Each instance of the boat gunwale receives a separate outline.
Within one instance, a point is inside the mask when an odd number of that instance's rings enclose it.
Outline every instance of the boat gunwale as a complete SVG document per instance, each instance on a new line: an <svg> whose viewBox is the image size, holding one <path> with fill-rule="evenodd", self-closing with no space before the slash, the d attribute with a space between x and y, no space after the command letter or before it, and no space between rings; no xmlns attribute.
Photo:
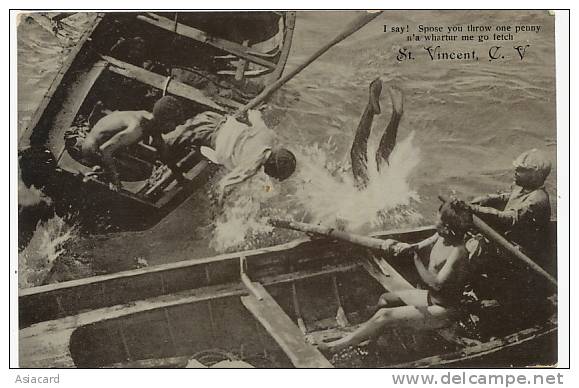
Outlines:
<svg viewBox="0 0 579 388"><path fill-rule="evenodd" d="M102 21L104 19L105 13L99 12L93 22L85 31L77 43L67 55L65 60L59 68L48 89L43 96L41 101L30 120L20 139L26 139L29 141L45 113L55 93L61 86L63 78L71 71L72 66L81 53L82 49L91 41L91 36Z"/></svg>
<svg viewBox="0 0 579 388"><path fill-rule="evenodd" d="M134 276L157 273L172 270L188 268L200 265L231 260L236 260L243 256L249 261L258 260L255 256L292 249L305 244L316 243L321 240L312 240L308 238L300 238L286 243L272 246L245 251L228 253L196 259L191 259L137 269L67 281L59 283L45 285L27 288L19 290L19 297L29 296L75 288L107 281L133 277ZM435 229L434 225L429 225L413 228L408 228L394 229L375 233L371 236L383 238L392 235L418 233ZM331 242L331 239L321 241Z"/></svg>
<svg viewBox="0 0 579 388"><path fill-rule="evenodd" d="M555 322L553 327L548 328L546 324L535 327L522 329L514 333L475 345L461 347L461 350L427 357L412 361L403 363L385 366L382 368L391 368L395 369L408 368L427 368L433 366L447 365L471 360L489 355L500 351L504 349L513 347L557 332L558 328ZM521 339L517 339L518 336L528 331L528 336ZM495 341L498 346L492 346L487 349L483 346L494 343ZM445 359L442 357L455 357L450 359ZM514 338L511 342L507 342L510 338ZM473 353L467 354L470 349Z"/></svg>

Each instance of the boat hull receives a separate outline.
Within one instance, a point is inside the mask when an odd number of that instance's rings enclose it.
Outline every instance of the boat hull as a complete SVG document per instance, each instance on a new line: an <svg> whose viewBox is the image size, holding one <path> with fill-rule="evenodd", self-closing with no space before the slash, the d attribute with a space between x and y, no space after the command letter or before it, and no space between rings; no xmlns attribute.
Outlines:
<svg viewBox="0 0 579 388"><path fill-rule="evenodd" d="M158 170L156 150L146 144L140 144L125 152L124 159L131 162L125 173L120 168L123 190L112 192L104 181L83 179L92 166L83 164L69 149L66 132L87 122L93 108L100 102L106 111L125 110L151 110L156 99L167 93L181 99L185 111L192 116L203 111L212 111L224 114L233 113L264 88L280 77L288 58L296 15L292 12L273 13L269 12L206 12L181 14L123 13L98 13L60 69L21 138L19 159L23 182L41 189L53 199L55 213L62 215L79 214L77 222L93 232L148 229L157 223L205 184L214 170L200 154L189 150L175 159L185 178L179 185L170 171ZM146 49L136 50L138 44L144 44ZM152 171L157 171L158 178L153 179ZM172 23L176 30L168 28L167 23ZM234 67L243 61L245 66ZM32 220L24 225L37 223Z"/></svg>
<svg viewBox="0 0 579 388"><path fill-rule="evenodd" d="M230 356L220 360L252 360L257 367L463 367L467 366L492 367L551 365L557 362L557 328L556 311L550 300L533 300L532 304L546 307L535 311L531 319L522 316L511 306L493 305L487 313L487 327L480 338L472 339L458 327L445 331L418 332L399 329L385 332L380 340L370 346L366 354L354 353L345 360L324 357L309 344L351 330L368 319L371 313L364 307L373 303L385 291L412 287L413 274L407 260L393 260L377 252L337 241L304 239L273 247L198 260L194 260L22 290L19 298L21 366L34 367L124 367L182 366L195 355L211 349ZM380 238L393 238L408 242L416 242L435 233L433 226L380 234ZM521 306L530 301L516 300Z"/></svg>

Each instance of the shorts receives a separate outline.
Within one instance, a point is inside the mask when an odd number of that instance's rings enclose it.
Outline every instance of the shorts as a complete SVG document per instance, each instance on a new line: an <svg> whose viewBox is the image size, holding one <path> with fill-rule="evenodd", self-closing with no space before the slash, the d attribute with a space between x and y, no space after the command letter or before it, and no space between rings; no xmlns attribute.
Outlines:
<svg viewBox="0 0 579 388"><path fill-rule="evenodd" d="M452 307L457 305L460 302L455 298L440 294L431 290L419 289L415 289L411 290L401 290L384 294L381 298L385 300L389 307L394 307L408 305L406 306L424 307L435 306L435 305L443 307Z"/></svg>
<svg viewBox="0 0 579 388"><path fill-rule="evenodd" d="M382 295L380 299L386 303L388 307L412 306L419 307L426 307L434 305L429 290L415 289L410 290L402 290L393 292L389 292Z"/></svg>
<svg viewBox="0 0 579 388"><path fill-rule="evenodd" d="M203 112L188 120L184 124L180 125L172 132L168 134L165 138L166 143L171 147L174 152L178 152L183 150L188 151L193 147L197 147L206 146L215 149L215 142L216 134L222 123L225 122L226 117L220 114L213 112Z"/></svg>

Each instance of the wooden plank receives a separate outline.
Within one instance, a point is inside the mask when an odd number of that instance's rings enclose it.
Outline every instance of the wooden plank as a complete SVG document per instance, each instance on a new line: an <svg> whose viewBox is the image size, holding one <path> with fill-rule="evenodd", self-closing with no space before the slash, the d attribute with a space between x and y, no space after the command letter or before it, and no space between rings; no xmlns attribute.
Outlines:
<svg viewBox="0 0 579 388"><path fill-rule="evenodd" d="M415 288L384 259L373 257L371 259L364 257L359 260L360 263L368 273L378 281L387 291L406 290L410 290Z"/></svg>
<svg viewBox="0 0 579 388"><path fill-rule="evenodd" d="M166 30L176 33L180 35L217 48L230 53L238 57L274 70L277 64L250 53L249 49L240 44L223 39L211 36L201 30L179 23L175 24L175 22L169 19L149 12L147 15L142 15L136 16L139 20Z"/></svg>
<svg viewBox="0 0 579 388"><path fill-rule="evenodd" d="M86 50L85 45L94 31L100 23L104 16L104 13L98 13L93 23L86 30L76 45L71 50L55 76L49 88L45 94L41 102L31 118L27 127L27 128L19 139L29 141L35 129L39 124L41 120L48 108L53 96L59 87L65 76L72 68L72 66L75 61L80 55L82 50ZM48 128L41 129L39 130L48 130Z"/></svg>
<svg viewBox="0 0 579 388"><path fill-rule="evenodd" d="M99 322L128 316L133 314L180 305L194 303L206 300L245 294L245 289L239 284L228 284L230 285L211 286L170 295L162 296L120 305L93 310L73 316L42 322L20 330L19 335L19 366L25 368L64 367L75 367L70 354L69 344L71 335L77 328Z"/></svg>
<svg viewBox="0 0 579 388"><path fill-rule="evenodd" d="M259 289L263 299L260 301L252 294L241 297L242 303L262 325L270 335L278 344L290 359L294 366L300 368L333 368L331 364L319 351L319 350L307 342L306 338L302 332L285 313L269 293L258 283L254 283L254 287Z"/></svg>
<svg viewBox="0 0 579 388"><path fill-rule="evenodd" d="M180 356L164 358L156 359L151 359L121 362L106 366L103 368L144 368L148 369L153 368L185 368L189 362L190 354L185 356Z"/></svg>
<svg viewBox="0 0 579 388"><path fill-rule="evenodd" d="M243 80L248 66L248 61L244 59L240 59L237 64L237 66L234 79L238 82L244 81ZM243 45L243 47L248 47L249 43L249 41L248 40L244 40Z"/></svg>
<svg viewBox="0 0 579 388"><path fill-rule="evenodd" d="M550 335L556 335L557 331L557 327L552 328L533 328L525 329L513 334L486 342L473 346L467 346L455 352L445 353L395 365L389 365L390 368L423 368L437 366L450 365L479 358L511 348L518 346L531 341L540 339L542 337Z"/></svg>
<svg viewBox="0 0 579 388"><path fill-rule="evenodd" d="M154 73L144 69L108 56L100 56L112 65L109 69L112 72L148 85L160 90L164 90L167 81L167 77ZM167 92L174 95L185 98L206 107L222 113L226 112L226 109L219 105L209 98L204 95L202 91L189 85L183 83L176 80L171 80L167 87Z"/></svg>

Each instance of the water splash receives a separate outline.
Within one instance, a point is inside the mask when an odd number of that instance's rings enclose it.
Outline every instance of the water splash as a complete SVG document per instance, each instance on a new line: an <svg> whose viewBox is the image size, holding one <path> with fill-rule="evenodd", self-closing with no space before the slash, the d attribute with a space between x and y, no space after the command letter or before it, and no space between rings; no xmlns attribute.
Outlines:
<svg viewBox="0 0 579 388"><path fill-rule="evenodd" d="M18 205L24 207L37 205L44 202L49 206L52 202L50 198L45 195L42 191L34 186L27 187L22 180L19 171L18 186Z"/></svg>
<svg viewBox="0 0 579 388"><path fill-rule="evenodd" d="M283 242L296 237L296 233L278 232L266 222L269 217L281 217L289 214L293 217L297 209L290 209L286 206L288 195L286 191L288 187L280 185L268 176L262 173L237 186L224 204L215 220L215 224L210 243L211 248L219 252L268 246Z"/></svg>
<svg viewBox="0 0 579 388"><path fill-rule="evenodd" d="M422 218L412 207L412 202L421 200L416 192L409 187L408 178L419 162L418 149L411 144L415 134L411 133L408 137L399 143L390 157L390 164L383 166L379 173L373 158L369 158L368 172L370 181L368 187L361 191L356 188L351 172L346 163L335 162L335 145L330 141L323 144L315 144L295 151L300 166L293 177L280 184L264 174L259 174L235 188L216 218L210 246L219 252L237 249L245 249L268 246L298 237L299 233L274 229L267 222L268 217L278 217L336 226L358 233L366 233L393 226L416 224ZM370 147L368 155L374 155L374 147Z"/></svg>
<svg viewBox="0 0 579 388"><path fill-rule="evenodd" d="M29 243L19 254L18 260L19 274L19 287L22 288L32 287L44 284L53 267L55 260L65 253L65 244L76 236L76 228L69 226L60 216L56 216L46 221L38 224Z"/></svg>
<svg viewBox="0 0 579 388"><path fill-rule="evenodd" d="M410 174L420 161L418 149L413 146L414 131L408 137L398 143L390 157L390 165L383 165L379 172L374 157L376 147L370 142L368 152L368 169L369 185L362 191L356 187L351 171L344 162L341 166L330 161L328 150L317 146L305 150L301 157L302 162L298 177L300 181L295 197L298 204L306 210L310 217L309 222L320 223L341 227L351 231L367 232L381 228L394 226L406 223L416 223L421 217L411 207L413 201L420 202L418 194L410 188L408 181Z"/></svg>

